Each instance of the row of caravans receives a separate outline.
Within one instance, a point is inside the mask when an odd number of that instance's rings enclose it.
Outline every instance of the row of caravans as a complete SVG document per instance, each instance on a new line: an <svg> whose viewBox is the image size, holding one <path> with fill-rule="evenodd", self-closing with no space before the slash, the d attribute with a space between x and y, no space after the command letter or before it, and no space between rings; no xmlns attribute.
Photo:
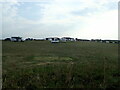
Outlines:
<svg viewBox="0 0 120 90"><path fill-rule="evenodd" d="M57 37L53 37L42 39L38 39L28 38L24 40L23 41L22 37L13 37L9 38L6 38L5 41L19 42L30 41L34 40L35 41L42 41L47 40L51 42L52 43L57 43L62 42L73 41L71 42L76 41L87 41L96 42L109 43L120 43L120 40L108 40L94 39L89 40L85 39L81 39L66 37L59 38Z"/></svg>
<svg viewBox="0 0 120 90"><path fill-rule="evenodd" d="M4 39L6 41L19 42L23 42L24 40L23 41L22 37L13 37Z"/></svg>
<svg viewBox="0 0 120 90"><path fill-rule="evenodd" d="M52 37L43 39L36 39L28 38L24 40L23 41L22 37L12 37L10 38L6 38L5 41L10 41L17 42L30 41L35 40L36 41L43 40L47 40L52 42L53 43L63 42L70 41L75 41L75 39L74 38L66 37L60 38L56 37Z"/></svg>
<svg viewBox="0 0 120 90"><path fill-rule="evenodd" d="M47 38L45 39L51 41L51 43L55 43L64 42L71 41L75 41L75 39L74 38L66 37L61 38L55 37L50 37L52 38Z"/></svg>

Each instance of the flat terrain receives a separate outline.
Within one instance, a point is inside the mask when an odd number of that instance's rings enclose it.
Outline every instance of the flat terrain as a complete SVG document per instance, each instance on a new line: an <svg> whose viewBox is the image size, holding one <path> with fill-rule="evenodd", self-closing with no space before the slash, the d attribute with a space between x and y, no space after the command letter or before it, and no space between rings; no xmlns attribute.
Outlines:
<svg viewBox="0 0 120 90"><path fill-rule="evenodd" d="M35 90L39 88L104 88L118 88L119 86L118 82L119 80L118 75L119 77L118 66L118 44L101 43L97 42L76 42L58 43L54 44L47 41L33 41L19 42L15 42L3 41L3 58L2 62L3 68L3 88L22 88L27 89L31 88Z"/></svg>

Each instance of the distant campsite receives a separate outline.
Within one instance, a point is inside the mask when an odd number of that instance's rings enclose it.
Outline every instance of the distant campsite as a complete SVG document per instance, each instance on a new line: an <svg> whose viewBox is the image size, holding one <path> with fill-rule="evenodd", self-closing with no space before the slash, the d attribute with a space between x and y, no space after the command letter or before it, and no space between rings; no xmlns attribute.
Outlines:
<svg viewBox="0 0 120 90"><path fill-rule="evenodd" d="M11 38L7 38L3 39L3 41L7 41L18 42L31 41L50 41L52 43L56 43L65 42L69 42L82 41L96 42L107 43L115 43L119 44L120 42L120 40L109 40L95 39L90 39L92 40L84 39L75 38L67 37L61 37L63 38L55 37L51 37L40 39L28 38L24 39L21 37L9 37Z"/></svg>

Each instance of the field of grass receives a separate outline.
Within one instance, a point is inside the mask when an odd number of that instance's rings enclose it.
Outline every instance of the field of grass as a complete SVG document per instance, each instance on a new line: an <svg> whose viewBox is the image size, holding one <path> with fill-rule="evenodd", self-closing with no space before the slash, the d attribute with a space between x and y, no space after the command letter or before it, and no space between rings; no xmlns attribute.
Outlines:
<svg viewBox="0 0 120 90"><path fill-rule="evenodd" d="M101 43L93 42L76 42L58 43L54 44L47 41L33 41L19 42L15 42L3 41L3 53L2 58L3 58L2 62L3 68L3 77L2 75L3 83L3 88L22 88L27 90L31 89L35 90L39 88L103 88L101 89L110 88L118 88L119 86L119 82L118 61L118 44Z"/></svg>

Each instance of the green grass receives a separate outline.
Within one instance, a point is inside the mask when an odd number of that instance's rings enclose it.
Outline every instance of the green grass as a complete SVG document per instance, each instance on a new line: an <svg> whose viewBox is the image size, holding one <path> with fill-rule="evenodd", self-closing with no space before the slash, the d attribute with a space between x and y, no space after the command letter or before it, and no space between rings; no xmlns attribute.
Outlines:
<svg viewBox="0 0 120 90"><path fill-rule="evenodd" d="M120 75L118 71L118 44L108 44L104 43L88 42L75 42L59 43L53 44L47 41L37 41L17 42L8 42L3 41L3 61L2 59L3 65L3 88L22 88L26 89L31 88L34 90L41 88L103 88L101 89L109 88L118 88L119 86L119 75Z"/></svg>

